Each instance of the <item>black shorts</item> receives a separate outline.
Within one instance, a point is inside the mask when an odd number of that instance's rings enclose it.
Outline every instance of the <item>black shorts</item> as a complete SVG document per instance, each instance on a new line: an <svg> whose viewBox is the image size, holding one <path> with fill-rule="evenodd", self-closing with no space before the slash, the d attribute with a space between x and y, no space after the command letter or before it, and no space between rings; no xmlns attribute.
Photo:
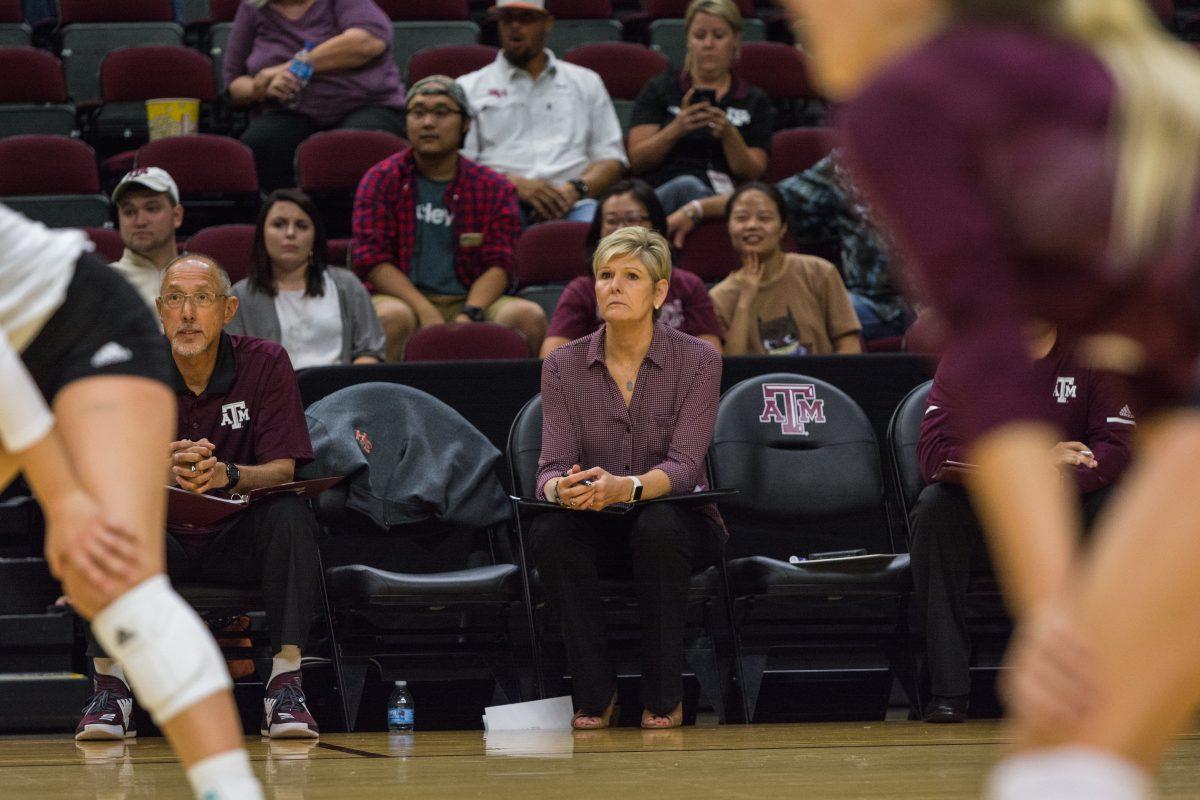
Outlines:
<svg viewBox="0 0 1200 800"><path fill-rule="evenodd" d="M127 375L159 380L170 387L170 353L167 342L142 297L119 273L93 254L84 252L78 259L63 302L23 352L22 359L47 401L51 402L59 391L69 383L87 377L106 375Z"/></svg>

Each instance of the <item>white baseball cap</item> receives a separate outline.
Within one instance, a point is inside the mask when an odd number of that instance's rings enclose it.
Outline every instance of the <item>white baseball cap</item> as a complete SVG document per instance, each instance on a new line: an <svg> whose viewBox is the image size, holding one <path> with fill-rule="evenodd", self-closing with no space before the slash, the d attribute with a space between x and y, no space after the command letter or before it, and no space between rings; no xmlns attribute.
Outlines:
<svg viewBox="0 0 1200 800"><path fill-rule="evenodd" d="M168 172L158 167L146 167L132 170L122 177L112 194L112 203L118 203L122 195L132 186L140 186L155 192L168 193L176 205L180 202L179 190L175 182Z"/></svg>
<svg viewBox="0 0 1200 800"><path fill-rule="evenodd" d="M545 7L545 0L497 0L494 9L498 11L507 8L522 9L539 11L544 14L548 13Z"/></svg>

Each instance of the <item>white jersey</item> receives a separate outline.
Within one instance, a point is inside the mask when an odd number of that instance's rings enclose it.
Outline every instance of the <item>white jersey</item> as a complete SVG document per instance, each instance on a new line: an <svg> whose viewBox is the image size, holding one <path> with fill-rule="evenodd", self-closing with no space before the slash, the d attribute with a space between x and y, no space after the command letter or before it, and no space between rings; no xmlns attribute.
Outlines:
<svg viewBox="0 0 1200 800"><path fill-rule="evenodd" d="M53 418L46 402L18 355L37 335L46 322L62 304L80 254L93 248L86 235L78 230L52 230L19 214L0 204L0 447L12 454L27 449L45 436L53 425Z"/></svg>

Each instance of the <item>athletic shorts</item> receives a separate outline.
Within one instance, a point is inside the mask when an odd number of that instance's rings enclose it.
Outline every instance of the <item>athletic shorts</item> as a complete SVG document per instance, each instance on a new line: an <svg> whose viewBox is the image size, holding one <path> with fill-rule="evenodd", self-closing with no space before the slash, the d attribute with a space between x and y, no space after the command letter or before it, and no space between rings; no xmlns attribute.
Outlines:
<svg viewBox="0 0 1200 800"><path fill-rule="evenodd" d="M123 375L150 378L171 386L169 366L171 357L167 342L141 296L119 273L95 255L85 252L78 259L63 302L23 352L22 359L47 401L51 403L59 391L73 381L94 376Z"/></svg>

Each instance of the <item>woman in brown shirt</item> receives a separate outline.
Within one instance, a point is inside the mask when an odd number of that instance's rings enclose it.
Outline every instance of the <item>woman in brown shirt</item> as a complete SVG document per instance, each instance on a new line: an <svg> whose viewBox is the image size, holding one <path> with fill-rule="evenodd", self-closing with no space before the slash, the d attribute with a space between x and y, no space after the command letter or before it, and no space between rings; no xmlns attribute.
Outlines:
<svg viewBox="0 0 1200 800"><path fill-rule="evenodd" d="M531 524L531 548L550 603L558 611L576 698L575 729L605 728L612 722L617 680L607 653L599 578L633 578L641 617L643 652L641 691L642 728L678 727L682 721L682 643L690 575L718 561L725 531L715 507L656 503L620 516L596 513L611 506L707 489L705 459L711 440L719 396L721 358L708 343L655 322L669 285L671 263L668 243L661 235L638 226L619 229L600 241L593 258L597 303L604 325L596 332L557 348L545 358L542 376L543 433L537 485L539 495L572 513L545 512Z"/></svg>

